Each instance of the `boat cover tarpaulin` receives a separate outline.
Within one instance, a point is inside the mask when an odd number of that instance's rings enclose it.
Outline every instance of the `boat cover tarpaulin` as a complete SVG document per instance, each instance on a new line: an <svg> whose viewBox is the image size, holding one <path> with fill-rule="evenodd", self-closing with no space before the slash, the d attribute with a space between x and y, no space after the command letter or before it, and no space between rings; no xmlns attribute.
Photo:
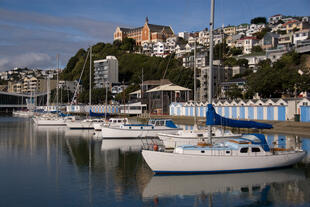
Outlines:
<svg viewBox="0 0 310 207"><path fill-rule="evenodd" d="M90 116L97 117L101 117L105 116L105 113L98 113L92 112L90 109ZM111 114L107 113L107 117L111 116L109 115Z"/></svg>
<svg viewBox="0 0 310 207"><path fill-rule="evenodd" d="M271 129L272 127L272 125L270 124L260 123L253 121L236 120L227 118L221 116L216 113L214 108L212 104L208 104L206 116L206 125L218 125L234 127L241 128L247 128L266 129Z"/></svg>

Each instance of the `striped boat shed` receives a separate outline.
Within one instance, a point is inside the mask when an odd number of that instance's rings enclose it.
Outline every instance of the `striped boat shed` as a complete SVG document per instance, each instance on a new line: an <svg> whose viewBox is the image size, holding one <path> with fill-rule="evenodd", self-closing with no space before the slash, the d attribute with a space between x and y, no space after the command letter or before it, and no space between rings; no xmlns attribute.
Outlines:
<svg viewBox="0 0 310 207"><path fill-rule="evenodd" d="M310 122L310 98L303 98L301 99L271 99L249 100L222 100L214 101L213 105L217 113L222 116L228 118L236 119L255 120L275 120L277 121L294 120L296 114L300 116L300 122ZM194 106L195 106L193 101L188 101L190 102L178 103L175 102L170 104L170 115L175 116L194 116ZM206 117L207 102L198 102L196 106L196 112L198 117Z"/></svg>

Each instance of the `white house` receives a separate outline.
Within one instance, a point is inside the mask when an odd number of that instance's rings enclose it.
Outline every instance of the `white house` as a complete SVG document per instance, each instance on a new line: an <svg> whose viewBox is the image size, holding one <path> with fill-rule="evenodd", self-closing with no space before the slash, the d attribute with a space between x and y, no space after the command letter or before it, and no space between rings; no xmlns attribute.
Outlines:
<svg viewBox="0 0 310 207"><path fill-rule="evenodd" d="M253 46L255 46L259 44L259 40L254 37L244 37L237 41L236 47L240 47L241 45L243 48L243 54L250 54Z"/></svg>
<svg viewBox="0 0 310 207"><path fill-rule="evenodd" d="M188 32L179 32L178 35L180 37L187 41L188 40L190 36Z"/></svg>
<svg viewBox="0 0 310 207"><path fill-rule="evenodd" d="M277 14L268 18L268 22L271 24L275 24L276 23L283 18L283 15L279 14Z"/></svg>
<svg viewBox="0 0 310 207"><path fill-rule="evenodd" d="M306 29L304 30L298 31L294 33L293 40L294 45L297 45L298 42L308 39L310 36L310 29Z"/></svg>
<svg viewBox="0 0 310 207"><path fill-rule="evenodd" d="M249 28L246 32L246 36L251 36L256 33L260 32L262 29L266 27L265 24L251 24Z"/></svg>

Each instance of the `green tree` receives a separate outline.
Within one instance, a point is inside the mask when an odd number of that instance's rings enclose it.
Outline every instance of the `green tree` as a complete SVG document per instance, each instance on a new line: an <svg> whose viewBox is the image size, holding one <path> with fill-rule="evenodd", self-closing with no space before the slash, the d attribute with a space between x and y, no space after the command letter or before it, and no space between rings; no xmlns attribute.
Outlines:
<svg viewBox="0 0 310 207"><path fill-rule="evenodd" d="M217 60L221 60L225 58L223 57L226 57L229 51L229 48L225 42L217 44L216 44L214 48L214 59Z"/></svg>
<svg viewBox="0 0 310 207"><path fill-rule="evenodd" d="M229 54L233 55L231 56L236 56L242 54L243 50L242 48L233 47L229 49Z"/></svg>
<svg viewBox="0 0 310 207"><path fill-rule="evenodd" d="M136 41L134 39L130 38L124 38L124 41L123 39L121 46L120 44L120 49L127 51L131 51L129 52L135 51L136 47Z"/></svg>
<svg viewBox="0 0 310 207"><path fill-rule="evenodd" d="M260 40L261 39L265 36L266 33L271 31L271 29L267 27L265 28L264 28L259 32L252 35L254 36L258 39Z"/></svg>
<svg viewBox="0 0 310 207"><path fill-rule="evenodd" d="M225 93L226 97L228 97L232 99L243 98L243 94L242 91L243 93L242 89L241 89L236 85L232 85L226 93L226 95Z"/></svg>
<svg viewBox="0 0 310 207"><path fill-rule="evenodd" d="M247 84L247 88L253 93L257 92L261 97L266 98L275 97L273 98L278 98L285 94L285 95L294 96L295 94L295 88L298 95L302 91L309 90L309 82L310 78L308 74L300 75L298 72L301 66L301 58L299 54L294 52L291 52L284 55L276 62L271 65L271 61L269 60L261 61L259 64L259 68L257 72L252 74L248 77Z"/></svg>
<svg viewBox="0 0 310 207"><path fill-rule="evenodd" d="M267 24L267 22L266 17L258 17L251 19L251 24Z"/></svg>
<svg viewBox="0 0 310 207"><path fill-rule="evenodd" d="M263 52L263 48L262 50L261 46L257 45L258 46L253 46L251 50L252 53L258 53Z"/></svg>
<svg viewBox="0 0 310 207"><path fill-rule="evenodd" d="M224 65L230 66L230 67L238 65L238 63L236 62L238 62L236 58L230 57L224 60Z"/></svg>
<svg viewBox="0 0 310 207"><path fill-rule="evenodd" d="M237 62L237 66L238 64L241 68L242 67L248 68L248 60L246 59L238 59Z"/></svg>

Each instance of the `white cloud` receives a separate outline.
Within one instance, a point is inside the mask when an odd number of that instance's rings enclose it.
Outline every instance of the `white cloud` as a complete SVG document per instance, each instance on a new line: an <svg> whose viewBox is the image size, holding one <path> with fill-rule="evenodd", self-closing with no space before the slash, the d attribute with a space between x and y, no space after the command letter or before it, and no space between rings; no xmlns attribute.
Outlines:
<svg viewBox="0 0 310 207"><path fill-rule="evenodd" d="M26 53L15 56L3 58L0 59L0 68L4 68L8 67L10 68L19 67L38 68L45 68L52 64L54 64L54 68L56 65L56 60L53 61L51 57L47 54L41 53L37 53L29 52L31 53Z"/></svg>
<svg viewBox="0 0 310 207"><path fill-rule="evenodd" d="M90 44L94 44L98 42L111 42L113 39L113 33L117 25L117 24L110 22L98 21L90 19L78 17L74 18L65 18L35 13L6 10L0 8L0 14L1 18L0 23L0 71L9 70L15 67L38 67L50 68L55 66L56 59L56 55L60 54L60 64L62 67L66 65L69 58L75 54L80 48L87 48Z"/></svg>

